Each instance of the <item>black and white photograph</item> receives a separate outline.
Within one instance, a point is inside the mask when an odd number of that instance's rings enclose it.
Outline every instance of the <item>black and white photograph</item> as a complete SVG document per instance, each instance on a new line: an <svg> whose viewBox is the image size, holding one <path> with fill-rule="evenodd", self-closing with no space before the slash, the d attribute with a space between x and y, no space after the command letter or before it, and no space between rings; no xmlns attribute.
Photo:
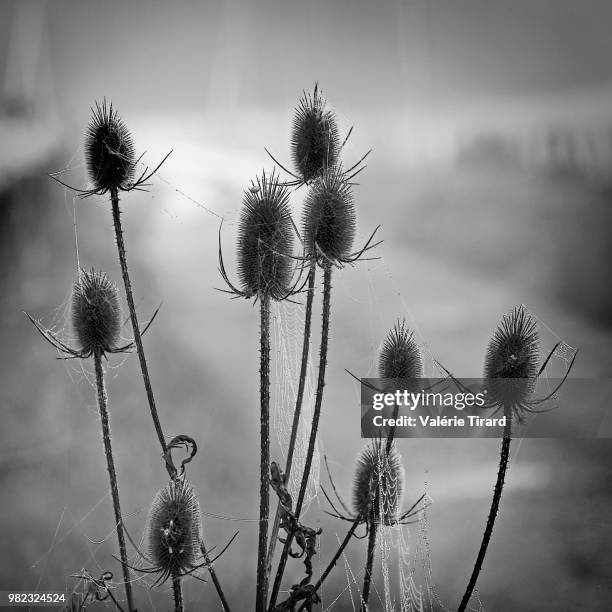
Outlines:
<svg viewBox="0 0 612 612"><path fill-rule="evenodd" d="M130 612L603 612L612 610L612 8L610 0L175 0L0 0L0 504L0 609Z"/></svg>

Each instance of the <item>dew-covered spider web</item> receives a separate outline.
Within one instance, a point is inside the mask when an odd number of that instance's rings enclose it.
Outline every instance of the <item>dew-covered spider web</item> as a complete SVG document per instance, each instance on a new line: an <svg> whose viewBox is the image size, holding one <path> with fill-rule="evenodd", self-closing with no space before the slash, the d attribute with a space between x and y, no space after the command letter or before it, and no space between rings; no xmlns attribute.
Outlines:
<svg viewBox="0 0 612 612"><path fill-rule="evenodd" d="M272 343L275 354L272 399L272 420L271 427L275 433L278 446L282 454L282 465L285 465L291 436L301 367L305 308L302 303L274 302L272 309L273 333ZM310 435L315 398L316 382L313 369L312 346L317 349L318 342L313 337L307 365L300 419L292 459L292 467L287 486L294 502L297 498L304 469ZM312 500L317 496L320 470L320 453L317 445L313 456L310 475L302 512L306 512Z"/></svg>

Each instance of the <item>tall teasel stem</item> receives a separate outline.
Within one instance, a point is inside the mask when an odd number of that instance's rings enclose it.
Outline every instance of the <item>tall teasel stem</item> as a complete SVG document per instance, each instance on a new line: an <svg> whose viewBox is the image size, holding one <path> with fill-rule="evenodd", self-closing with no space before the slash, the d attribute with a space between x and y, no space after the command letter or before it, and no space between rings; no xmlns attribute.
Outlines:
<svg viewBox="0 0 612 612"><path fill-rule="evenodd" d="M314 453L323 398L323 390L325 383L329 334L332 280L332 265L328 262L323 265L324 270L323 283L323 301L321 338L318 375L315 403L307 452L304 469L297 501L294 512L296 520L299 520L307 488ZM277 598L294 534L289 531L279 563L271 596L269 610L273 609Z"/></svg>
<svg viewBox="0 0 612 612"><path fill-rule="evenodd" d="M497 477L490 509L483 537L476 561L468 584L458 609L458 612L464 612L468 605L482 567L489 543L491 538L496 517L498 512L508 464L511 439L512 423L512 415L510 411L505 411L506 420L506 424L504 428L500 452L500 459Z"/></svg>
<svg viewBox="0 0 612 612"><path fill-rule="evenodd" d="M299 379L293 420L287 455L287 461L285 471L285 476L288 482L291 471L296 440L300 421L310 348L310 343L313 301L314 301L314 291L316 275L316 262L313 261L309 271L305 313L302 354ZM280 502L278 503L274 525L271 533L270 538L267 562L267 572L269 577L271 570L280 523Z"/></svg>
<svg viewBox="0 0 612 612"><path fill-rule="evenodd" d="M118 190L114 187L110 189L113 221L120 264L134 337L134 341L137 351L144 385L151 415L162 451L167 453L167 447L158 414L143 346L142 339L134 302L128 267L120 214Z"/></svg>
<svg viewBox="0 0 612 612"><path fill-rule="evenodd" d="M529 399L535 381L539 375L538 369L539 353L539 338L535 320L520 306L504 316L493 335L487 349L484 370L484 378L489 406L502 409L505 417L505 423L503 431L498 472L486 526L481 544L468 585L458 608L458 612L465 612L480 573L491 537L498 512L508 465L513 419L515 415L519 423L523 419L522 414L523 410L529 410Z"/></svg>
<svg viewBox="0 0 612 612"><path fill-rule="evenodd" d="M267 581L267 565L266 560L268 524L269 516L269 475L270 453L269 428L270 380L270 296L265 292L260 298L260 448L260 501L258 551L256 612L265 612L268 588Z"/></svg>
<svg viewBox="0 0 612 612"><path fill-rule="evenodd" d="M269 436L270 374L270 299L282 301L293 294L291 256L293 244L293 224L288 206L289 196L286 186L280 185L274 172L268 175L263 172L244 193L242 210L239 225L239 236L237 252L239 273L242 288L235 288L226 273L221 249L219 245L219 270L229 289L228 293L249 299L254 297L260 300L260 430L261 434L260 463L260 505L257 574L256 605L257 612L265 612L268 592L267 583L267 541L269 510L269 471L270 467Z"/></svg>
<svg viewBox="0 0 612 612"><path fill-rule="evenodd" d="M102 357L101 353L95 352L94 357L95 376L98 406L100 414L104 447L110 483L120 555L123 573L128 610L134 610L130 573L127 561L127 556L123 523L122 519L118 486L112 450L109 416L107 405L107 395L105 386L104 373L101 361Z"/></svg>
<svg viewBox="0 0 612 612"><path fill-rule="evenodd" d="M151 178L166 158L157 167L154 171L149 173L148 168L138 177L134 176L139 161L136 157L133 139L127 127L111 104L108 107L105 100L101 105L97 103L92 113L85 140L85 154L88 173L94 187L87 191L79 190L82 196L110 194L114 227L120 263L136 348L138 353L144 384L151 414L162 450L166 455L167 447L157 413L133 298L120 217L119 192L145 188ZM169 476L174 476L168 463Z"/></svg>

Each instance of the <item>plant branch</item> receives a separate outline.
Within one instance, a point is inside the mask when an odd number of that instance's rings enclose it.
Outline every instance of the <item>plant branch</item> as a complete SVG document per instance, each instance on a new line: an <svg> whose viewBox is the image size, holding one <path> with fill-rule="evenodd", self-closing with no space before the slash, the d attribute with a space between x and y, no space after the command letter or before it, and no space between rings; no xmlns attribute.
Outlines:
<svg viewBox="0 0 612 612"><path fill-rule="evenodd" d="M261 444L260 455L260 505L256 599L256 612L265 612L266 606L268 589L266 568L267 540L269 513L269 468L270 460L269 437L270 370L270 296L265 291L260 297L260 440Z"/></svg>
<svg viewBox="0 0 612 612"><path fill-rule="evenodd" d="M134 342L136 346L140 364L142 376L153 421L160 445L164 454L168 451L159 419L154 397L139 326L134 302L127 262L125 246L120 216L119 199L117 190L112 188L111 193L112 212L115 234L122 274L134 337ZM170 476L174 476L167 465Z"/></svg>
<svg viewBox="0 0 612 612"><path fill-rule="evenodd" d="M94 360L97 396L102 428L103 440L111 491L122 568L128 609L130 612L134 610L129 568L127 562L127 555L117 479L112 450L109 416L107 405L108 403L100 354L95 353Z"/></svg>
<svg viewBox="0 0 612 612"><path fill-rule="evenodd" d="M500 451L500 457L498 473L488 518L485 530L478 555L468 584L458 609L458 612L465 612L479 576L492 534L494 525L498 511L505 479L508 464L511 439L512 419L512 415L510 410L505 410L506 419Z"/></svg>
<svg viewBox="0 0 612 612"><path fill-rule="evenodd" d="M344 551L354 533L361 522L362 518L360 514L354 520L344 539L333 557L317 582L313 587L311 593L313 594L318 591L336 564L338 560ZM308 604L308 599L301 604L299 611L305 610Z"/></svg>
<svg viewBox="0 0 612 612"><path fill-rule="evenodd" d="M375 521L370 521L369 526L369 532L366 563L361 597L360 612L367 612L370 592L373 566L377 534L377 525Z"/></svg>
<svg viewBox="0 0 612 612"><path fill-rule="evenodd" d="M183 598L182 593L181 576L177 574L172 575L173 597L174 595L175 612L184 612Z"/></svg>
<svg viewBox="0 0 612 612"><path fill-rule="evenodd" d="M210 558L203 541L201 541L200 544L201 551L205 561L207 564L206 566L208 570L218 595L224 612L231 612L228 604L224 593L215 571L211 562L210 563Z"/></svg>

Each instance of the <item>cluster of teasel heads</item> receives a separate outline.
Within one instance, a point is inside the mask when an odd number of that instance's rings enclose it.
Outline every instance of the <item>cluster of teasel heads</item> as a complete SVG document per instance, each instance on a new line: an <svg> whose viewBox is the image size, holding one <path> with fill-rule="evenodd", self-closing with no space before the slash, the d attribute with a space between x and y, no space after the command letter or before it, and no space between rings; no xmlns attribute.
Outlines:
<svg viewBox="0 0 612 612"><path fill-rule="evenodd" d="M134 337L130 342L121 342L121 312L117 288L104 272L79 270L72 294L71 319L76 347L30 317L38 330L61 354L62 359L84 359L93 358L98 405L100 413L103 441L113 506L125 592L125 605L129 612L135 611L130 570L154 575L154 585L172 579L176 610L183 610L181 579L205 567L214 575L201 535L201 522L199 505L193 489L186 479L184 466L195 454L197 448L192 438L181 434L167 444L159 420L141 338L157 313L157 311L144 329L140 329L134 303L120 216L119 193L145 189L165 159L151 172L147 167L137 175L140 158L136 158L134 145L130 132L113 107L104 103L95 105L85 138L85 155L87 168L92 187L85 189L75 189L66 184L58 174L51 175L58 183L75 190L82 198L108 194L110 198L118 253ZM109 354L137 350L150 411L162 450L170 481L158 494L153 503L147 526L148 552L143 554L136 546L139 555L148 562L146 568L129 566L125 540L126 531L121 514L118 480L112 451L110 421L103 360ZM78 602L78 609L84 609L90 597L99 600L111 598L119 610L124 609L108 586L113 574L105 571L99 579L89 576L93 587L88 590L84 600ZM191 448L191 456L177 469L172 461L171 450L180 446Z"/></svg>
<svg viewBox="0 0 612 612"><path fill-rule="evenodd" d="M253 298L260 303L260 403L261 417L260 502L256 605L256 612L311 609L318 601L317 592L359 527L364 524L368 541L360 610L368 610L377 535L379 528L410 523L426 506L424 494L405 510L401 510L405 473L394 440L394 429L365 445L356 462L351 509L344 503L327 469L336 502L321 488L332 510L327 513L352 525L318 582L310 585L318 532L301 524L300 515L308 482L323 400L331 310L332 270L358 261L372 248L375 231L360 250L352 251L357 226L352 179L363 170L364 157L344 171L340 156L352 129L341 143L336 118L317 85L311 93L304 92L296 110L291 139L294 173L277 163L293 179L282 183L276 171L260 174L245 191L239 223L237 253L239 288L231 283L225 269L219 235L219 270L233 297ZM76 190L80 196L110 195L118 254L134 337L129 343L121 340L121 314L117 288L102 271L80 271L72 292L72 324L76 347L30 317L39 331L66 359L93 359L105 454L112 495L127 609L134 612L130 570L153 576L152 586L172 581L175 611L184 610L181 580L203 568L209 571L224 610L230 610L203 542L201 513L197 496L185 476L184 465L197 453L194 439L183 435L167 443L161 429L141 338L153 319L141 331L134 304L119 211L119 193L145 189L165 159L151 172L147 167L139 174L133 139L115 108L96 104L86 135L85 156L92 188ZM134 544L123 524L111 442L109 413L102 359L111 354L137 350L147 400L170 479L154 498L147 522L144 553ZM549 396L533 399L534 386L557 346L539 366L539 343L535 321L521 306L503 318L488 347L484 371L490 407L501 410L509 417L503 436L498 476L485 534L470 582L459 609L465 610L483 562L498 508L507 466L512 422L520 421L553 396L563 382ZM270 300L298 300L302 295L306 301L301 367L291 435L284 474L270 458L269 437L270 367ZM318 267L323 270L322 320L315 405L306 458L296 501L286 490L300 416L310 345L310 330ZM403 321L398 321L385 338L379 358L380 379L411 379L422 377L422 361L415 338ZM305 557L310 566L306 579L291 587L287 600L277 603L288 557ZM289 188L306 186L300 233L292 219ZM113 574L105 572L92 589L96 599L111 598L118 609L124 610L108 586ZM270 466L280 495L274 524L268 538ZM271 592L269 581L280 528L287 532ZM172 461L171 450L180 446L191 447L191 456L177 469ZM143 562L136 568L128 563L124 535L129 538ZM293 539L302 550L299 554L292 551ZM293 252L298 242L303 248L301 255ZM68 188L58 174L52 177Z"/></svg>

